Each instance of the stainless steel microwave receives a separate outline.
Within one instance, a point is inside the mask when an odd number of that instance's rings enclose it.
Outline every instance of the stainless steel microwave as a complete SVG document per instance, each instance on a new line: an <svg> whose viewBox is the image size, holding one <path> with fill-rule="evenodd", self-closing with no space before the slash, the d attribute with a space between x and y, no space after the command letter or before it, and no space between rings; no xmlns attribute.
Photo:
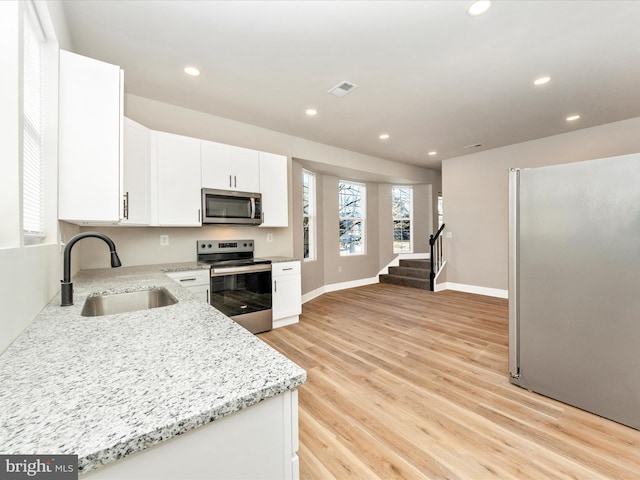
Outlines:
<svg viewBox="0 0 640 480"><path fill-rule="evenodd" d="M202 224L209 224L260 225L262 222L262 195L259 193L245 192L211 189L202 189Z"/></svg>

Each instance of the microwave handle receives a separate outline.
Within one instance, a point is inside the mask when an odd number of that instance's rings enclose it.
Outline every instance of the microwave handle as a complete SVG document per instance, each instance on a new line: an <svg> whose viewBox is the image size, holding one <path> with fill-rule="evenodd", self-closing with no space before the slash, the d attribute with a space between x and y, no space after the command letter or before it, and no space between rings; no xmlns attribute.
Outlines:
<svg viewBox="0 0 640 480"><path fill-rule="evenodd" d="M256 211L255 198L251 198L251 211L250 218L253 219L254 219L256 215Z"/></svg>

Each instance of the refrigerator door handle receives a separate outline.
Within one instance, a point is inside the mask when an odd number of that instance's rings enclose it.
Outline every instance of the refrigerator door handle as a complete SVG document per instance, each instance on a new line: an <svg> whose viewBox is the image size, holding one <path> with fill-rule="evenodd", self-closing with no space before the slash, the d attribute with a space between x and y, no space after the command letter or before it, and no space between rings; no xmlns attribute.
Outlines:
<svg viewBox="0 0 640 480"><path fill-rule="evenodd" d="M518 242L519 232L519 205L520 183L520 169L515 168L510 170L509 175L509 286L509 369L511 380L520 378L519 339L520 321L519 314L519 285L518 278L519 246Z"/></svg>

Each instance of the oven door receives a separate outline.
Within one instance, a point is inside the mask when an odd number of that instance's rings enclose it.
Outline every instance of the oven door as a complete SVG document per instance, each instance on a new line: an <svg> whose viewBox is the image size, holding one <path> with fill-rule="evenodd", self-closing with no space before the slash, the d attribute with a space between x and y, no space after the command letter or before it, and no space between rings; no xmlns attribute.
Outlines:
<svg viewBox="0 0 640 480"><path fill-rule="evenodd" d="M253 333L258 333L271 330L272 326L272 298L271 267L270 263L262 265L215 268L211 268L211 286L210 301L211 305Z"/></svg>

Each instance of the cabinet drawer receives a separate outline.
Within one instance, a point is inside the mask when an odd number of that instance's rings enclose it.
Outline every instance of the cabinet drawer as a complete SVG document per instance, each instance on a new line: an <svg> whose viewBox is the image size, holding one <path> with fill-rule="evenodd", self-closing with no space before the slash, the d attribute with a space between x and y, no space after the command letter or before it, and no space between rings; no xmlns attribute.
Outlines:
<svg viewBox="0 0 640 480"><path fill-rule="evenodd" d="M176 272L171 272L167 273L167 277L168 276L178 283L186 287L195 286L199 286L204 285L208 286L210 281L210 270L206 269L201 270L184 271Z"/></svg>
<svg viewBox="0 0 640 480"><path fill-rule="evenodd" d="M293 262L288 262L272 263L272 276L284 275L295 274L301 274L301 265L299 261L291 261Z"/></svg>

